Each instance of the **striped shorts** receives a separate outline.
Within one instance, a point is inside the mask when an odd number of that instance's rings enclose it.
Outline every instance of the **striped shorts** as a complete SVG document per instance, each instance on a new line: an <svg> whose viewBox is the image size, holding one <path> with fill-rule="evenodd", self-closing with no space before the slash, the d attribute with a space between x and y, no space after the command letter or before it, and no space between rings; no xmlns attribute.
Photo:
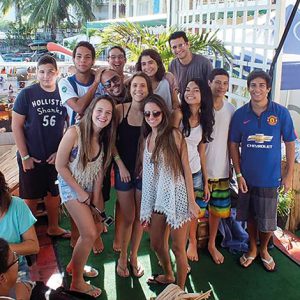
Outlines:
<svg viewBox="0 0 300 300"><path fill-rule="evenodd" d="M210 213L217 217L222 218L226 218L230 216L231 200L230 196L229 181L228 177L223 179L209 179L209 188L211 192L210 199L207 203L203 201L203 191L196 192L196 203L200 206L201 212L199 217L203 217L205 214L207 207L208 207Z"/></svg>

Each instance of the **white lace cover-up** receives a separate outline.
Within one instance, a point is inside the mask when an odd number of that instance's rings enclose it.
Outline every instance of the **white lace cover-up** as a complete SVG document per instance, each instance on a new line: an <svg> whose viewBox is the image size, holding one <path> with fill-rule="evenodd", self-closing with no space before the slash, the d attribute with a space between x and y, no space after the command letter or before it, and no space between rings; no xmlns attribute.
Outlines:
<svg viewBox="0 0 300 300"><path fill-rule="evenodd" d="M80 128L76 125L75 124L76 131L78 135L78 149L77 154L75 158L72 162L69 162L69 168L73 176L79 185L85 190L91 192L93 189L94 180L95 180L98 174L100 169L103 169L103 160L104 154L103 149L103 145L101 145L101 151L99 155L95 160L91 161L88 162L86 167L83 169L79 162L80 154L82 150L82 142Z"/></svg>
<svg viewBox="0 0 300 300"><path fill-rule="evenodd" d="M185 182L183 175L180 175L175 182L172 171L165 166L163 157L160 156L157 168L157 173L154 172L154 165L151 161L151 155L146 146L144 151L143 162L142 194L140 218L142 222L150 222L151 216L154 211L164 214L166 218L166 222L170 225L172 229L176 229L182 226L186 222L190 220L191 215L189 211L187 193ZM146 145L148 144L146 140Z"/></svg>

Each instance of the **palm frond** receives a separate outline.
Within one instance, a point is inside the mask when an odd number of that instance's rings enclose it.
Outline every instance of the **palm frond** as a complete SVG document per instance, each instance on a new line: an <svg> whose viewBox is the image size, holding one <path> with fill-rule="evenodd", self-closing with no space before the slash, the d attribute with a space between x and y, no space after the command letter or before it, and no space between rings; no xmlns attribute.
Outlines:
<svg viewBox="0 0 300 300"><path fill-rule="evenodd" d="M226 61L230 63L231 59L233 58L231 54L224 46L223 42L217 38L217 34L218 30L214 32L202 32L199 34L188 34L189 41L192 52L197 53L209 52L213 52L216 57L223 57Z"/></svg>
<svg viewBox="0 0 300 300"><path fill-rule="evenodd" d="M154 49L159 52L166 67L168 66L173 57L168 41L169 35L179 29L176 27L171 27L159 34L153 34L149 28L137 24L126 21L123 23L118 23L110 25L102 31L99 31L97 35L101 36L101 45L98 46L97 50L98 54L107 48L116 45L120 46L128 50L128 61L136 61L141 52L145 49ZM224 46L221 40L217 39L217 31L215 32L202 32L199 34L194 34L188 33L189 42L192 52L196 53L211 52L217 57L221 56L229 63L232 57L229 51Z"/></svg>
<svg viewBox="0 0 300 300"><path fill-rule="evenodd" d="M77 15L80 15L83 21L92 20L96 19L95 18L95 15L94 15L92 10L91 1L73 0L68 0L69 5L71 5L80 13Z"/></svg>

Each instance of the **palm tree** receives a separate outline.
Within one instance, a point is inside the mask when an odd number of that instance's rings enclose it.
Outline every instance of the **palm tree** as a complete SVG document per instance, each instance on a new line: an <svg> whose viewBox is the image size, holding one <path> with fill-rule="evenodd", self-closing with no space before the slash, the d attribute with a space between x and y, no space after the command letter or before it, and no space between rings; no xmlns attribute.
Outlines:
<svg viewBox="0 0 300 300"><path fill-rule="evenodd" d="M4 15L12 8L16 9L15 10L16 20L20 28L22 27L21 9L23 2L22 0L2 0L0 4L1 6L1 10Z"/></svg>
<svg viewBox="0 0 300 300"><path fill-rule="evenodd" d="M55 32L57 28L59 28L60 24L66 21L70 27L75 26L74 23L75 18L69 13L72 8L76 13L74 14L82 17L76 20L84 21L88 20L92 20L95 18L92 12L91 3L89 0L25 0L27 5L25 7L25 11L29 16L29 24L36 27L43 24L44 28L47 28L51 30L52 39L55 39L56 35Z"/></svg>
<svg viewBox="0 0 300 300"><path fill-rule="evenodd" d="M133 23L126 21L123 23L118 23L110 25L101 32L97 33L101 38L101 43L97 49L98 54L107 48L114 45L118 45L128 50L128 61L136 62L141 52L145 49L151 48L156 50L161 55L164 65L167 67L173 58L173 55L169 46L168 39L171 33L172 33L179 29L171 27L159 34L153 34L147 27L143 27L137 23ZM213 52L217 56L223 57L229 63L232 57L229 51L225 48L223 43L216 37L217 31L215 32L210 32L197 34L187 33L191 49L193 53L200 53L205 50Z"/></svg>

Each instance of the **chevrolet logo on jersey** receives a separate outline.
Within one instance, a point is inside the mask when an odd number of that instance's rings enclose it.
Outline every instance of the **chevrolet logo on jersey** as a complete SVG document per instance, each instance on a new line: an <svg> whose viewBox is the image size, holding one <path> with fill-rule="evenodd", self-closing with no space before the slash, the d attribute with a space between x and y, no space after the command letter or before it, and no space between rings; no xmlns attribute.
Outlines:
<svg viewBox="0 0 300 300"><path fill-rule="evenodd" d="M254 134L256 135L252 135L248 136L247 141L249 142L253 142L257 143L262 144L265 142L271 142L273 138L273 136L266 136L263 134Z"/></svg>

